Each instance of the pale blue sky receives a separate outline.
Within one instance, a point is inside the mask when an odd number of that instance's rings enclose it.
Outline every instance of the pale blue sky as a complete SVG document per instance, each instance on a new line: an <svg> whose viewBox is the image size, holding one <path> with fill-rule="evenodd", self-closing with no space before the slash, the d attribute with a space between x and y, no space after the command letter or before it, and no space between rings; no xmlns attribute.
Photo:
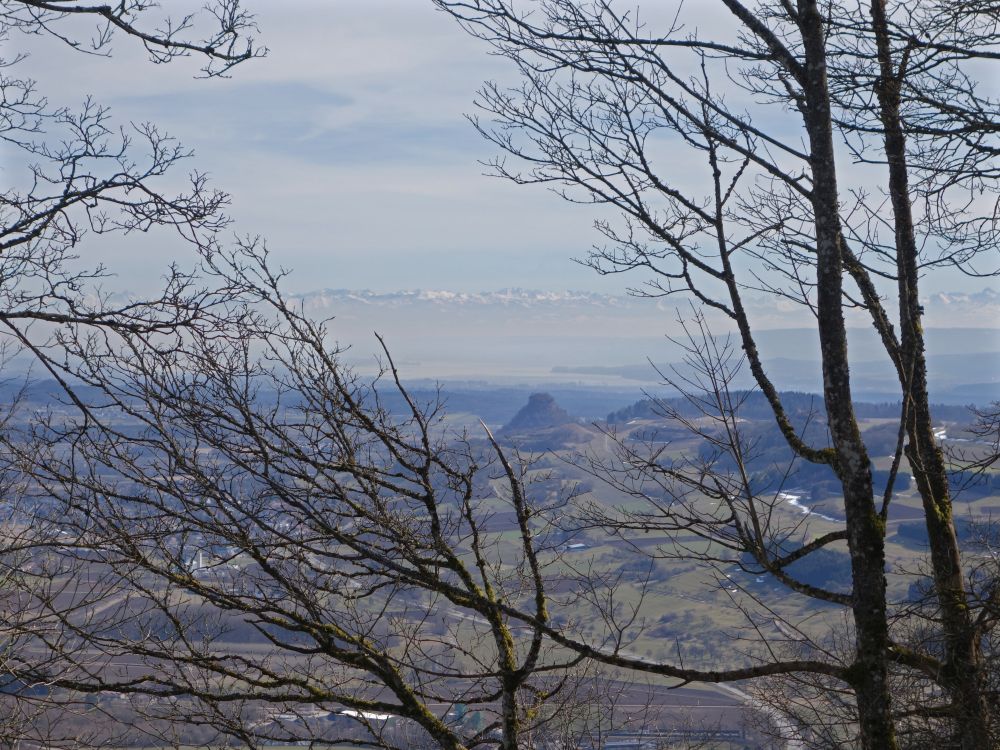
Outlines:
<svg viewBox="0 0 1000 750"><path fill-rule="evenodd" d="M585 288L622 292L622 280L604 281L569 259L584 256L595 239L592 210L570 207L541 189L523 189L483 175L482 161L494 153L462 116L472 110L475 92L485 79L503 77L506 67L428 3L419 0L247 1L246 6L257 14L268 57L239 66L229 80L192 80L197 65L189 60L156 67L145 63L139 50L119 39L112 61L73 54L51 41L31 41L32 60L25 65L52 103L75 104L88 94L109 105L118 121L152 121L197 152L190 166L209 173L214 184L232 194L236 232L266 236L276 259L296 271L291 282L296 288L409 288L490 289L511 286L554 289ZM141 237L142 253L136 253L136 240L104 242L99 252L127 288L141 289L156 265L149 257L168 259L178 248L170 238Z"/></svg>
<svg viewBox="0 0 1000 750"><path fill-rule="evenodd" d="M246 0L246 7L258 14L261 39L270 49L269 57L240 66L229 80L192 80L197 65L187 60L165 66L150 66L136 47L119 39L113 60L82 57L53 42L33 41L27 68L53 103L73 105L89 94L109 105L120 122L152 120L198 153L191 166L210 173L215 184L232 194L237 233L266 236L278 262L295 270L291 283L297 289L335 288L484 290L512 286L545 289L590 289L618 294L641 278L601 278L570 260L582 257L599 238L592 228L594 208L568 205L542 188L518 187L484 175L480 162L494 153L462 116L472 111L475 92L485 79L506 80L509 68L424 0L338 0L334 2ZM137 291L155 283L159 270L179 251L171 238L152 236L120 242L106 242L87 253L98 254L119 274L120 285ZM957 276L940 278L929 290L983 288Z"/></svg>

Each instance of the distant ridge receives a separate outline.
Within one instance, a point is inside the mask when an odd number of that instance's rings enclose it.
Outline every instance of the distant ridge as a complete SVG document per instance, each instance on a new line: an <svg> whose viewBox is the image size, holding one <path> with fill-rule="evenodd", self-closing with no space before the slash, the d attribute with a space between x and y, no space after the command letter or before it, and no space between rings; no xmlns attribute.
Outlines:
<svg viewBox="0 0 1000 750"><path fill-rule="evenodd" d="M341 289L325 289L306 292L295 296L308 311L337 314L337 310L359 306L390 309L399 307L442 308L467 308L537 309L556 310L564 308L613 309L619 312L634 311L638 313L662 312L686 308L685 297L660 297L654 299L589 291L571 290L554 291L511 287L497 290L476 292L428 289L384 291ZM926 321L929 327L1000 327L1000 292L987 288L977 292L936 292L922 298L927 314ZM745 303L751 312L762 318L767 327L785 327L774 324L779 316L801 309L791 301L762 296L745 299ZM859 319L851 325L868 325L867 320Z"/></svg>
<svg viewBox="0 0 1000 750"><path fill-rule="evenodd" d="M641 303L646 305L649 301L625 295L611 295L595 292L569 290L565 291L549 291L518 288L507 288L493 291L465 292L420 289L379 292L368 290L331 289L318 290L299 295L299 299L308 306L330 306L338 302L358 302L376 305L394 306L410 304L465 305L515 305L519 306L573 304L629 306Z"/></svg>
<svg viewBox="0 0 1000 750"><path fill-rule="evenodd" d="M682 360L684 351L669 338L684 337L677 318L693 313L684 297L639 298L592 291L507 288L492 291L323 289L292 298L308 316L328 320L330 341L341 348L345 364L367 371L377 370L382 351L372 332L380 334L404 376L411 379L476 379L498 383L527 382L543 392L551 382L626 387L630 383L656 384L660 379L647 360L664 365ZM948 399L969 399L971 394L954 389L967 383L992 383L1000 369L987 354L1000 351L1000 306L1000 293L985 290L975 293L940 294L927 299L925 325L934 388L949 388ZM746 301L764 360L786 359L773 374L780 387L812 391L822 382L818 366L819 347L814 329L791 329L802 320L800 308L779 299L761 297ZM868 381L865 392L881 398L891 378L884 366L888 361L865 313L855 310L848 313L851 360L876 363L856 373ZM710 309L705 312L714 335L725 336L733 323ZM974 357L948 362L937 357L951 354Z"/></svg>

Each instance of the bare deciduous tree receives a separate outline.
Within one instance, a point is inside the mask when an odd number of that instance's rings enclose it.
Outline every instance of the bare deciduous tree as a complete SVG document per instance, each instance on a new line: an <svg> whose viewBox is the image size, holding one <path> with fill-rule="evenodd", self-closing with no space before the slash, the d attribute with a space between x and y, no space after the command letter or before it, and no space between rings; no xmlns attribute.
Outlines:
<svg viewBox="0 0 1000 750"><path fill-rule="evenodd" d="M766 637L708 668L646 658L634 652L653 569L608 570L568 560L564 534L595 518L602 531L648 528L697 534L724 549L757 553L741 564L818 598L848 606L847 595L799 583L784 569L831 539L800 549L775 547L775 537L796 531L768 522L769 505L746 476L719 487L720 470L693 479L687 467L666 468L631 454L626 476L683 484L725 501L714 519L698 515L693 495L689 515L613 517L576 502L573 492L535 492L529 462L509 455L487 430L480 440L448 434L438 403L417 404L401 384L390 358L375 382L351 375L327 344L327 332L286 301L262 251L247 246L234 255L215 254L213 270L241 303L219 321L203 319L181 332L118 330L96 342L83 326L66 326L61 340L69 353L62 375L81 415L46 415L2 436L10 470L24 475L34 523L7 546L44 569L42 578L13 581L22 617L9 628L20 644L7 663L9 672L26 685L45 684L65 701L86 704L86 696L125 695L144 733L183 745L177 722L241 741L359 741L393 748L421 741L453 748L498 743L509 749L557 737L591 737L629 722L615 711L615 676L647 672L680 686L692 681L728 682L786 674L846 680L851 662L826 648L779 653ZM716 392L718 421L737 428L738 409L721 381ZM705 428L705 435L740 455L744 443ZM707 374L726 377L706 354ZM343 720L315 724L330 711ZM675 493L679 512L687 498Z"/></svg>
<svg viewBox="0 0 1000 750"><path fill-rule="evenodd" d="M936 678L949 696L953 727L965 749L989 745L991 711L982 688L981 630L973 620L952 514L945 461L934 438L928 400L919 275L946 265L977 275L996 274L996 102L976 86L976 73L988 69L998 55L994 8L970 3L743 2L722 0L717 8L727 22L685 26L685 7L649 22L636 11L611 2L442 0L436 4L516 66L524 83L514 91L487 84L477 103L489 119L475 122L483 134L511 157L494 163L495 172L516 182L548 184L571 200L612 206L623 220L597 224L609 242L590 259L601 274L637 270L652 274L639 294L687 293L731 319L759 389L766 395L790 447L805 461L828 464L841 480L847 518L845 532L852 561L855 660L842 676L856 693L863 746L896 748L889 665L907 657L892 637L886 597L884 537L891 492L880 505L873 491L871 465L853 409L844 312L853 307L867 314L897 372L903 409L897 465L903 452L924 502L942 647ZM743 295L760 290L800 303L814 318L822 354L825 415L832 442L829 449L809 444L797 433L761 360Z"/></svg>
<svg viewBox="0 0 1000 750"><path fill-rule="evenodd" d="M218 231L229 223L224 211L228 197L209 187L204 176L192 171L188 191L173 194L165 190L164 174L181 167L191 153L150 123L120 128L112 123L109 110L88 98L78 108L52 105L29 76L17 77L30 55L17 53L0 60L0 140L4 148L8 183L0 197L0 315L6 335L44 357L47 345L52 344L55 359L61 359L57 338L47 337L44 324L82 323L93 327L152 329L182 326L202 308L222 299L197 288L192 274L169 268L161 295L147 300L116 300L99 286L110 272L100 264L81 270L76 261L85 237L113 234L137 235L164 228L175 230L184 244L202 253L211 253ZM0 4L0 39L9 44L28 35L53 37L83 54L110 55L112 41L119 37L142 44L153 63L164 63L182 56L197 55L204 60L203 75L222 75L234 66L264 52L253 42L254 20L233 0L214 1L199 12L178 17L158 16L153 3L137 0L110 5L12 0ZM73 21L97 22L91 37L77 36L81 28Z"/></svg>
<svg viewBox="0 0 1000 750"><path fill-rule="evenodd" d="M34 520L9 532L6 591L19 602L4 655L9 675L85 707L117 694L146 719L140 730L179 745L176 720L247 742L312 740L465 747L498 742L506 749L608 723L586 712L594 697L611 695L598 670L630 670L685 683L790 676L824 695L850 696L841 729L856 718L864 748L895 748L912 711L964 749L989 746L995 705L982 648L996 618L991 595L967 582L954 527L944 461L931 429L918 292L919 274L944 265L982 274L995 240L994 183L995 104L973 87L968 63L987 64L997 55L989 7L924 3L913 8L841 4L721 2L733 24L711 39L684 28L679 14L658 34L609 2L437 2L518 66L525 84L514 92L488 85L479 102L495 121L477 123L485 135L528 167L494 164L506 178L553 185L569 198L618 208L624 221L599 224L609 243L590 258L602 274L646 269L653 277L639 294L687 293L731 320L748 366L795 460L830 468L843 489L844 528L810 539L807 528L775 519L776 493L757 485L746 466L755 449L739 422L746 396L732 392L727 355L710 337L689 344L695 367L686 406L665 408L714 447L707 455L673 461L624 441L617 463L592 467L649 509L614 512L531 491L529 467L490 436L455 440L444 434L439 403L418 404L401 384L390 358L374 383L343 368L323 326L310 321L284 296L260 246L222 252L212 241L221 201L139 201L110 223L95 211L94 228L143 229L146 206L204 248L201 284L181 275L152 307L91 308L34 303L57 329L58 358L22 334L64 386L75 412L39 415L29 429L4 432L5 469ZM703 668L633 653L642 604L617 598L622 575L571 564L563 552L564 533L587 521L619 533L653 528L710 542L700 561L738 565L849 613L847 635L825 640L792 631L778 649L761 630L743 658ZM762 363L744 296L761 291L798 302L814 318L823 360L823 410L802 420L788 409ZM878 495L852 400L845 317L852 307L870 318L899 377L900 429L888 485ZM905 458L923 500L931 549L929 598L897 608L886 597L885 534L894 478ZM839 546L848 550L852 586L840 591L798 579L793 566ZM934 698L921 707L894 701L894 685ZM757 629L768 601L752 595L746 622ZM37 223L76 242L75 223ZM215 52L215 43L171 47L153 50ZM319 730L316 717L329 710L340 718ZM572 579L569 594L551 584Z"/></svg>
<svg viewBox="0 0 1000 750"><path fill-rule="evenodd" d="M374 384L351 375L325 343L326 331L287 305L261 254L246 248L233 256L215 255L216 270L245 304L220 326L200 324L175 332L120 330L96 343L85 329L66 327L62 341L72 354L66 376L71 391L92 393L78 399L81 418L37 420L29 433L8 431L5 446L31 477L37 523L19 539L21 550L46 549L53 555L46 585L20 588L25 621L12 625L23 645L9 659L9 671L20 679L74 695L121 693L145 711L144 731L153 732L164 700L178 699L173 715L255 745L264 740L364 741L395 748L421 740L457 748L499 741L506 748L580 718L574 713L600 704L579 697L602 684L576 654L543 637L550 620L544 573L559 557L543 522L548 509L531 502L519 464L510 464L489 435L484 446L445 438L437 404L416 404L400 384L390 359ZM344 718L317 735L308 723L314 712L333 710ZM519 535L512 542L490 524L494 515L512 515ZM386 731L389 715L410 721L417 735ZM57 672L29 656L52 653ZM393 394L405 413L393 415L384 401ZM66 586L76 593L70 606L57 592ZM482 719L468 722L465 707ZM85 569L91 585L78 585Z"/></svg>
<svg viewBox="0 0 1000 750"><path fill-rule="evenodd" d="M6 0L0 4L0 41L6 51L0 59L0 135L5 183L0 196L0 326L3 338L3 363L21 366L28 355L36 370L57 374L68 353L62 345L62 327L85 327L96 338L122 330L166 333L222 316L232 296L228 289L208 289L198 282L198 271L184 271L179 264L164 269L163 289L147 298L124 299L103 288L111 272L97 263L79 262L87 253L87 238L174 230L181 244L208 258L213 251L219 230L226 226L227 195L211 188L202 174L191 173L188 188L174 194L163 177L182 167L191 153L151 124L114 125L109 110L89 98L71 105L51 103L30 76L30 58L21 42L31 37L49 37L83 54L109 56L115 39L142 45L153 64L191 55L201 59L203 76L225 75L234 66L264 52L254 41L254 21L237 0L218 0L171 17L146 0L132 0L111 4L56 1ZM3 479L3 623L0 627L0 678L4 695L3 742L15 746L19 739L47 740L53 729L43 710L50 705L44 686L27 686L9 672L9 658L25 659L18 633L26 632L33 616L15 590L26 581L73 610L73 585L62 591L29 561L26 519L25 467L9 465ZM58 668L50 653L33 652L39 659L35 666ZM84 743L88 736L78 723L63 730ZM86 706L62 705L63 718L88 710ZM86 587L86 576L73 584Z"/></svg>

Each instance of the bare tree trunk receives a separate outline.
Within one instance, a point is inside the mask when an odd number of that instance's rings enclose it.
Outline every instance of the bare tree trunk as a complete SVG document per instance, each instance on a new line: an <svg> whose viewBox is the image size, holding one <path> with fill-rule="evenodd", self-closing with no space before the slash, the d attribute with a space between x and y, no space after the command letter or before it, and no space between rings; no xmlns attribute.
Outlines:
<svg viewBox="0 0 1000 750"><path fill-rule="evenodd" d="M927 383L926 363L920 305L918 297L918 257L908 180L905 136L900 117L900 81L905 72L905 58L897 71L892 58L884 0L873 0L871 10L881 76L876 87L883 127L889 178L889 192L894 215L901 331L901 377L904 398L908 403L905 424L908 441L906 455L923 503L930 548L935 590L938 601L945 645L943 682L950 693L956 712L955 718L962 748L968 750L989 747L988 709L983 698L981 674L981 654L969 612L958 543L952 516L952 505L944 457L934 438Z"/></svg>
<svg viewBox="0 0 1000 750"><path fill-rule="evenodd" d="M798 21L805 47L806 71L804 114L809 135L813 186L812 197L816 226L818 328L821 347L825 405L836 457L834 467L843 489L853 584L853 610L857 655L848 678L855 689L863 748L874 750L887 750L898 747L892 718L888 674L889 639L886 600L884 525L875 509L870 463L853 409L845 322L843 314L843 270L840 235L839 206L827 72L823 18L815 2L800 0Z"/></svg>

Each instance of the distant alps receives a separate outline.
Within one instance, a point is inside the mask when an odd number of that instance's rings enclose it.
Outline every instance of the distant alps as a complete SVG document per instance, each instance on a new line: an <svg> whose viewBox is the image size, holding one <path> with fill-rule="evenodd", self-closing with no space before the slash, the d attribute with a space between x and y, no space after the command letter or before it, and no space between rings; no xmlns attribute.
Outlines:
<svg viewBox="0 0 1000 750"><path fill-rule="evenodd" d="M507 288L493 291L465 292L442 290L418 289L383 292L368 290L330 289L311 291L297 296L307 310L325 314L350 313L354 306L394 308L407 307L471 308L526 309L580 309L629 311L637 313L640 317L655 316L656 324L663 328L663 312L686 311L687 305L683 296L674 296L650 298L585 291L554 291L517 288ZM936 292L924 298L928 327L1000 327L1000 291L986 288L977 292ZM750 296L746 301L748 309L758 324L768 328L789 327L788 315L802 309L790 300L764 296ZM862 320L853 324L867 325L867 321ZM886 305L892 307L892 301L887 299Z"/></svg>
<svg viewBox="0 0 1000 750"><path fill-rule="evenodd" d="M401 372L409 378L447 379L522 380L647 385L661 380L651 361L662 367L682 360L684 353L675 341L683 333L677 318L691 319L692 309L682 296L647 298L582 291L558 291L510 288L476 292L423 289L392 291L324 289L297 296L307 314L328 319L331 338L345 349L344 360L364 370L373 366L381 352L372 332L382 334ZM928 349L933 384L939 396L960 402L989 400L1000 393L1000 292L987 288L977 292L934 293L924 299ZM816 331L809 328L810 314L791 301L760 296L745 300L756 331L758 346L782 387L813 391L821 382ZM893 380L888 361L864 311L854 310L848 312L851 351L858 386L875 398L895 398L885 385ZM732 324L719 313L709 313L710 328L715 336L726 336ZM740 348L734 341L730 349L738 356Z"/></svg>
<svg viewBox="0 0 1000 750"><path fill-rule="evenodd" d="M328 289L310 292L298 297L310 307L329 308L341 302L358 302L376 305L395 306L413 304L530 306L543 305L585 304L601 306L630 307L640 304L649 304L651 300L621 295L612 295L583 291L547 291L516 288L508 288L495 291L481 292L459 292L443 290L428 290L420 289L389 292L377 292L369 290Z"/></svg>

